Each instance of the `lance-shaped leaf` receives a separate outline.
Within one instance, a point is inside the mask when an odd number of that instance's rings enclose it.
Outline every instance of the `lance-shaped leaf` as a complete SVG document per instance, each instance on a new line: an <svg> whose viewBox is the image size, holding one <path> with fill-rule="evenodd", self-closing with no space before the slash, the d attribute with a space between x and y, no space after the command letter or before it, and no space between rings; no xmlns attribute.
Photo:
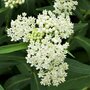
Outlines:
<svg viewBox="0 0 90 90"><path fill-rule="evenodd" d="M16 75L7 80L4 87L5 87L6 90L15 90L19 89L22 90L20 89L24 87L29 84L30 84L30 79L31 81L30 74L25 75L27 74L18 74L20 75Z"/></svg>
<svg viewBox="0 0 90 90"><path fill-rule="evenodd" d="M39 8L35 9L38 11L42 11L46 9L47 10L54 10L53 6L46 6L44 7Z"/></svg>
<svg viewBox="0 0 90 90"><path fill-rule="evenodd" d="M90 56L90 39L80 36L76 36L75 38L79 45L85 49L88 53Z"/></svg>
<svg viewBox="0 0 90 90"><path fill-rule="evenodd" d="M4 90L4 89L0 84L0 90Z"/></svg>
<svg viewBox="0 0 90 90"><path fill-rule="evenodd" d="M14 44L2 46L0 48L0 54L4 54L13 52L21 50L26 49L28 44L24 43L17 43L19 44Z"/></svg>

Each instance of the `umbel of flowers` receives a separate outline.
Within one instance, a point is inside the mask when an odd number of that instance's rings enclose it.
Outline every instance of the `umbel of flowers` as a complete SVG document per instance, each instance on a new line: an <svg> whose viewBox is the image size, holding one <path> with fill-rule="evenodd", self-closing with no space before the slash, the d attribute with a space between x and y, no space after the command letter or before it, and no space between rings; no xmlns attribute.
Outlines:
<svg viewBox="0 0 90 90"><path fill-rule="evenodd" d="M55 8L55 10L53 11L42 10L44 11L36 17L38 18L30 17L26 17L26 13L21 14L23 15L18 15L16 20L14 22L12 19L11 24L11 29L10 27L7 31L8 36L12 37L11 38L11 41L16 41L21 40L26 43L29 42L29 45L27 51L27 58L26 56L27 63L28 63L32 66L30 67L35 67L38 72L38 76L41 80L40 84L45 85L51 86L49 85L58 86L60 83L65 82L65 78L67 75L67 74L66 70L68 69L68 65L65 61L66 55L68 52L68 50L69 42L62 43L62 40L65 39L69 38L70 36L73 32L73 25L70 20L69 13L70 15L71 10L75 9L75 4L76 6L77 2L72 0L55 0L54 6ZM67 14L66 12L62 12L62 10L59 9L57 13L57 10L56 3L58 3L58 2L63 6L63 11L64 9L66 11L67 9ZM65 6L64 3L66 3L67 7L66 9L64 6ZM68 8L68 4L68 3L70 4ZM55 14L59 13L58 14L58 15ZM71 5L70 3L71 1ZM73 2L73 6L72 4ZM58 8L60 8L59 6ZM61 2L62 1L64 2Z"/></svg>
<svg viewBox="0 0 90 90"><path fill-rule="evenodd" d="M14 8L15 6L19 4L20 5L24 3L26 1L24 0L4 0L5 6L6 7Z"/></svg>
<svg viewBox="0 0 90 90"><path fill-rule="evenodd" d="M55 0L54 5L55 10L54 11L55 13L60 15L60 14L64 13L62 14L71 15L72 14L72 10L75 10L76 8L76 4L77 6L78 2L74 0Z"/></svg>

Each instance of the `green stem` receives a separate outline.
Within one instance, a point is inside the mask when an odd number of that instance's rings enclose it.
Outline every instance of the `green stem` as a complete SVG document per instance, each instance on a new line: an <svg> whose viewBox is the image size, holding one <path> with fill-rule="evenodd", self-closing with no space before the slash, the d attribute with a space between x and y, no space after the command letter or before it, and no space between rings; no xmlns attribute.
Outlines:
<svg viewBox="0 0 90 90"><path fill-rule="evenodd" d="M39 85L36 74L33 72L34 78L37 86L37 90L41 90L39 88Z"/></svg>

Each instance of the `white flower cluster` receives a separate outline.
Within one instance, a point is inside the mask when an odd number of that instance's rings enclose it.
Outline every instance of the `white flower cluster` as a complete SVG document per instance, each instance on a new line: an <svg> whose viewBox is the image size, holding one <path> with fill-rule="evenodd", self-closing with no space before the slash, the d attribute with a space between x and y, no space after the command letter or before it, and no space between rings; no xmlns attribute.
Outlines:
<svg viewBox="0 0 90 90"><path fill-rule="evenodd" d="M61 83L65 81L65 77L67 76L67 72L66 71L68 68L68 64L64 61L68 52L67 47L68 49L69 43L65 42L64 44L63 39L66 39L70 37L70 36L73 32L73 25L70 21L70 19L69 14L68 15L62 14L66 12L64 12L58 15L54 15L56 14L53 10L53 12L45 10L43 10L42 14L40 14L36 17L38 18L30 17L26 17L26 15L24 12L22 15L18 15L17 19L16 20L11 22L11 29L10 27L7 31L8 37L9 35L12 39L10 40L13 41L23 40L23 42L29 42L29 47L28 45L27 53L28 53L26 58L27 60L27 64L28 62L31 66L32 67L34 66L38 72L38 77L41 78L41 83L42 85L46 85L50 86L51 84L55 86L57 86ZM75 8L74 3L72 7L73 8ZM69 13L72 12L70 11L72 10L68 10L71 12L67 12ZM64 7L63 9L65 9Z"/></svg>
<svg viewBox="0 0 90 90"><path fill-rule="evenodd" d="M16 20L11 22L11 28L7 30L7 34L13 39L10 40L15 41L17 41L22 39L24 43L25 42L30 42L29 46L28 47L27 54L28 52L26 59L27 59L27 63L30 63L32 67L33 66L37 68L36 69L39 71L38 75L41 79L41 84L45 85L49 85L48 86L52 84L55 86L58 86L60 83L65 81L65 76L66 78L67 74L65 71L69 68L68 67L67 63L64 62L65 57L66 59L67 50L69 43L60 44L62 43L62 39L65 39L69 37L73 32L73 25L70 21L70 19L67 15L66 19L63 15L57 16L53 13L50 11L48 11L44 10L43 13L38 15L37 19L33 18L34 17L29 17L27 18L25 13L22 14L22 16L20 15L19 14Z"/></svg>
<svg viewBox="0 0 90 90"><path fill-rule="evenodd" d="M4 0L5 6L6 7L14 8L15 6L19 4L20 5L24 3L26 1L24 0Z"/></svg>
<svg viewBox="0 0 90 90"><path fill-rule="evenodd" d="M65 77L67 76L66 70L68 69L68 64L64 62L65 57L66 59L67 49L69 44L67 43L66 43L62 45L61 44L61 43L54 44L49 41L48 41L47 37L48 38L47 36L43 41L45 41L41 43L43 44L37 43L39 42L34 43L32 42L28 47L28 51L27 49L28 54L26 58L27 59L27 63L30 63L32 67L33 66L37 68L36 69L39 71L38 75L40 79L41 77L41 83L42 85L46 85L50 86L51 84L55 86L57 86L61 83L65 81Z"/></svg>
<svg viewBox="0 0 90 90"><path fill-rule="evenodd" d="M12 38L11 41L17 41L23 39L23 42L27 42L28 37L27 39L26 37L28 34L29 33L35 28L35 18L33 17L28 17L27 19L26 14L27 13L23 13L21 17L21 15L18 15L16 20L14 22L12 19L11 24L11 29L10 27L7 31L8 36L10 36Z"/></svg>
<svg viewBox="0 0 90 90"><path fill-rule="evenodd" d="M16 20L14 22L12 19L11 24L11 29L10 27L7 31L8 36L10 36L12 38L11 41L17 41L23 39L23 42L27 42L35 39L35 37L38 41L41 37L42 40L43 35L48 34L46 35L50 34L55 33L55 38L51 37L56 43L58 40L58 38L66 39L67 38L73 33L73 25L70 21L70 18L67 16L66 18L62 15L56 17L55 14L50 11L48 11L44 10L43 13L44 14L39 14L36 20L34 17L26 17L26 13L23 13L21 17L21 15L18 15Z"/></svg>
<svg viewBox="0 0 90 90"><path fill-rule="evenodd" d="M73 0L55 0L54 5L55 10L53 11L57 14L59 14L64 13L62 14L69 15L70 14L71 15L72 14L72 10L75 10L76 8L76 4L77 6L78 2Z"/></svg>
<svg viewBox="0 0 90 90"><path fill-rule="evenodd" d="M73 25L70 21L70 18L68 16L64 17L63 15L56 16L55 14L50 11L48 11L44 10L42 14L38 15L38 17L36 21L36 24L39 26L38 31L42 31L47 33L48 34L53 33L51 32L55 33L56 36L56 33L59 37L65 39L69 37L73 32Z"/></svg>

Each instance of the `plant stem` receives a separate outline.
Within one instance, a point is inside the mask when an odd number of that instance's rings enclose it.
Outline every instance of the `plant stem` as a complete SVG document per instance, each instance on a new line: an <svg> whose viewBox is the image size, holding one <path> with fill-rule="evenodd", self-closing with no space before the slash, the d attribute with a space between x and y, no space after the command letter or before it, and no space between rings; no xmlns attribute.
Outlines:
<svg viewBox="0 0 90 90"><path fill-rule="evenodd" d="M37 89L37 90L41 90L39 89L39 85L36 74L33 72L34 78L36 83Z"/></svg>

